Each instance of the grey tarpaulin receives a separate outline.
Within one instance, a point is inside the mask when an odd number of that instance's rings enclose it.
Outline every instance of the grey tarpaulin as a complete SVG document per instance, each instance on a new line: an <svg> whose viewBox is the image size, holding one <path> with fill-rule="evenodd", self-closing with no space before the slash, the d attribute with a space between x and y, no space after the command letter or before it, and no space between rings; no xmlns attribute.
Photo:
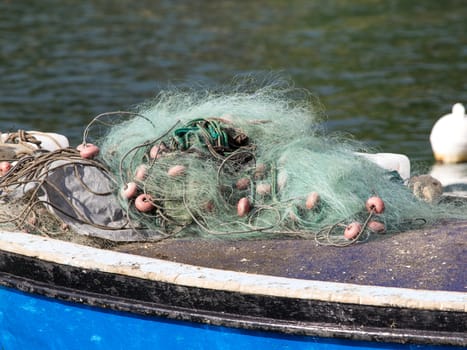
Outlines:
<svg viewBox="0 0 467 350"><path fill-rule="evenodd" d="M91 165L77 162L69 163L58 161L52 165L42 186L43 194L40 198L52 205L46 205L50 211L61 219L79 234L117 241L145 241L160 238L159 233L141 229L136 229L129 225L125 210L121 207L115 195L115 184L106 172L99 168Z"/></svg>

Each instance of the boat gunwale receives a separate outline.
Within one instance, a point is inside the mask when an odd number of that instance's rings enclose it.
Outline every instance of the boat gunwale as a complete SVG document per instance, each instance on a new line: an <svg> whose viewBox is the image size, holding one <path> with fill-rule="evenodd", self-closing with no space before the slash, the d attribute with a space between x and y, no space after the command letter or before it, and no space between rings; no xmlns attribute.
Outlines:
<svg viewBox="0 0 467 350"><path fill-rule="evenodd" d="M467 312L467 294L462 292L441 291L361 285L347 283L297 279L285 277L251 274L243 272L223 270L191 265L107 250L20 232L0 231L0 250L35 258L54 263L94 270L183 286L252 294L350 304L417 309L422 310Z"/></svg>
<svg viewBox="0 0 467 350"><path fill-rule="evenodd" d="M66 302L78 303L109 310L128 312L134 315L156 317L243 329L277 332L283 334L341 338L346 339L383 342L467 346L467 338L465 334L465 311L439 308L428 309L397 305L370 305L360 294L359 303L340 302L337 298L322 300L310 289L303 289L301 294L287 293L288 288L301 287L300 280L281 277L254 275L245 273L212 269L104 250L29 234L13 232L0 232L0 285ZM375 287L350 285L343 283L312 281L301 281L318 287L324 282L326 293L331 288L357 287L361 291L370 290L375 291ZM275 281L252 290L247 288L250 284L261 284L262 279ZM403 293L407 289L378 287L378 291L390 289ZM465 298L465 293L447 292L452 297ZM205 282L212 277L219 278L214 285ZM231 281L232 277L242 277L243 286L237 281ZM444 295L444 292L434 291L435 295ZM168 274L164 274L169 267L173 270ZM100 264L96 264L96 258L101 259ZM425 296L428 291L420 290Z"/></svg>

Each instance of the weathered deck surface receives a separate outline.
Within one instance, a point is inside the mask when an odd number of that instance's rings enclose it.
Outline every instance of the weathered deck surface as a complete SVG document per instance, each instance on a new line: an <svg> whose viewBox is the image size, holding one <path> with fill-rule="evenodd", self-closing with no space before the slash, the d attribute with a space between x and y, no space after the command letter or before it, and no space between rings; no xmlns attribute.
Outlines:
<svg viewBox="0 0 467 350"><path fill-rule="evenodd" d="M393 235L380 235L377 239L343 248L316 245L315 240L288 239L231 241L225 240L179 239L170 239L155 243L119 245L112 250L206 267L286 277L371 285L467 292L467 221L461 222L443 222L431 227L426 227Z"/></svg>

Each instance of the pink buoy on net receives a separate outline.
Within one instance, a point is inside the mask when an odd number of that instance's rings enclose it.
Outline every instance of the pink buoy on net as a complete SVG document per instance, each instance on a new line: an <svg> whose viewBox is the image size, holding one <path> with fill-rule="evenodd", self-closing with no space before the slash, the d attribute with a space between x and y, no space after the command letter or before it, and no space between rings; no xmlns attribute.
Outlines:
<svg viewBox="0 0 467 350"><path fill-rule="evenodd" d="M306 208L310 210L315 208L318 204L320 200L320 197L318 193L316 192L310 192L312 193L308 194L305 205L306 205Z"/></svg>
<svg viewBox="0 0 467 350"><path fill-rule="evenodd" d="M168 170L167 174L172 177L179 176L183 175L185 173L186 169L187 168L183 165L175 165Z"/></svg>
<svg viewBox="0 0 467 350"><path fill-rule="evenodd" d="M245 197L244 197L240 199L237 204L237 212L238 216L242 217L248 214L251 208L251 205L249 199Z"/></svg>
<svg viewBox="0 0 467 350"><path fill-rule="evenodd" d="M386 227L384 223L377 221L376 221L373 220L368 222L367 226L369 230L375 233L385 233L386 229Z"/></svg>
<svg viewBox="0 0 467 350"><path fill-rule="evenodd" d="M163 153L167 151L167 148L163 143L159 145L154 145L150 150L149 154L151 159L157 159L161 157Z"/></svg>
<svg viewBox="0 0 467 350"><path fill-rule="evenodd" d="M135 179L141 181L145 180L147 176L148 170L147 166L145 164L141 164L136 168L135 175Z"/></svg>
<svg viewBox="0 0 467 350"><path fill-rule="evenodd" d="M352 222L351 224L347 225L347 226L344 231L344 238L348 240L351 240L356 238L360 232L362 227L360 223L358 222Z"/></svg>
<svg viewBox="0 0 467 350"><path fill-rule="evenodd" d="M366 208L368 211L369 212L373 212L377 214L379 214L383 213L385 209L385 205L383 201L380 197L376 196L371 196L366 202Z"/></svg>
<svg viewBox="0 0 467 350"><path fill-rule="evenodd" d="M5 175L9 172L12 167L11 163L7 161L1 161L0 164L0 176L4 176Z"/></svg>
<svg viewBox="0 0 467 350"><path fill-rule="evenodd" d="M138 188L136 183L134 182L130 182L126 184L125 184L123 188L121 189L121 193L122 197L127 198L125 199L130 199L135 197L137 193Z"/></svg>
<svg viewBox="0 0 467 350"><path fill-rule="evenodd" d="M135 200L135 206L138 211L143 212L149 212L154 209L154 205L152 199L152 197L148 194L140 194Z"/></svg>
<svg viewBox="0 0 467 350"><path fill-rule="evenodd" d="M236 183L236 188L239 190L246 190L250 185L250 179L245 177L244 178L240 178Z"/></svg>
<svg viewBox="0 0 467 350"><path fill-rule="evenodd" d="M82 158L87 159L91 159L95 157L99 154L99 148L95 145L91 143L85 143L78 145L76 149L80 152L81 159Z"/></svg>

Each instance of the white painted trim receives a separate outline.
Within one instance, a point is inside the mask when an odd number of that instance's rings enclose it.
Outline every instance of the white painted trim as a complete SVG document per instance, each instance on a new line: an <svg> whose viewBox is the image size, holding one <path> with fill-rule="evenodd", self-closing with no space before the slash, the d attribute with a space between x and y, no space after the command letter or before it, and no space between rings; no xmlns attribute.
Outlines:
<svg viewBox="0 0 467 350"><path fill-rule="evenodd" d="M177 284L185 286L244 293L292 298L388 307L404 307L416 309L454 311L467 312L467 293L457 292L421 290L402 288L372 286L299 279L253 274L202 267L95 248L49 238L18 232L0 232L0 250L36 258L42 260L85 269L91 269L150 280Z"/></svg>

